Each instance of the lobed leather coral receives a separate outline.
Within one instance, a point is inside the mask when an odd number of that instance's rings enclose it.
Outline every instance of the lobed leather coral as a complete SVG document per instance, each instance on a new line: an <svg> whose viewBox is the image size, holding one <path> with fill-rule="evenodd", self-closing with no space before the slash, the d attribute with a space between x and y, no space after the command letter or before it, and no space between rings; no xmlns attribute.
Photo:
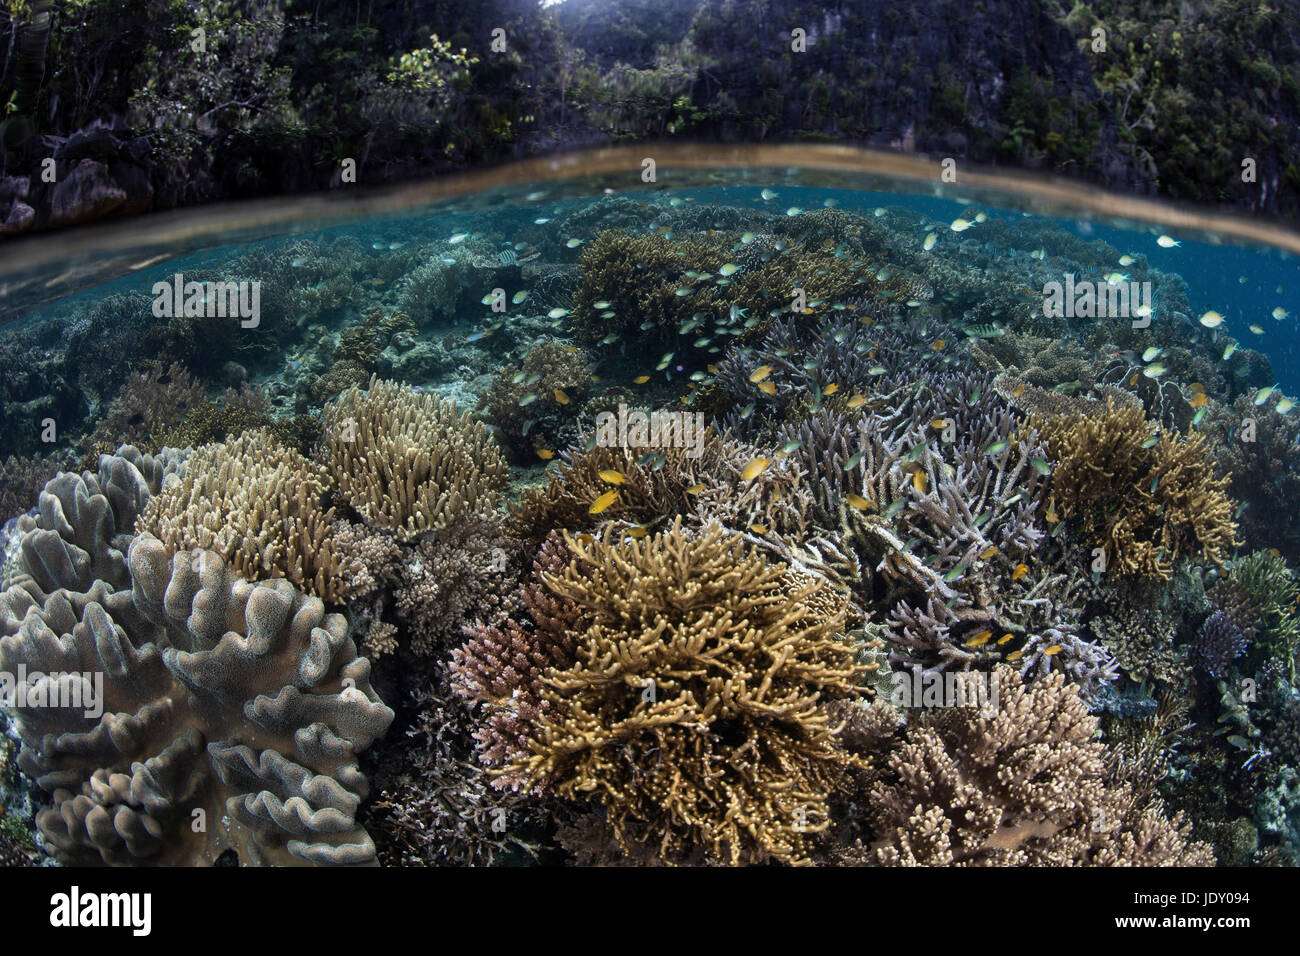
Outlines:
<svg viewBox="0 0 1300 956"><path fill-rule="evenodd" d="M68 863L211 864L230 850L245 864L366 863L374 860L374 847L354 815L367 790L356 756L385 731L393 715L369 686L369 664L357 655L345 620L282 579L259 584L242 580L215 551L175 553L152 535L125 533L170 465L123 447L121 455L102 458L99 475L60 475L49 484L22 542L21 573L0 599L0 669L26 675L27 705L16 708L21 768L49 793L54 805L36 815L49 852ZM38 706L64 692L89 690L82 674L103 675L103 708Z"/></svg>
<svg viewBox="0 0 1300 956"><path fill-rule="evenodd" d="M1227 478L1217 478L1202 434L1182 438L1146 421L1140 408L1108 400L1104 410L1098 414L1056 417L1037 424L1055 463L1052 490L1063 517L1075 523L1083 539L1092 546L1105 548L1108 564L1124 573L1169 580L1175 561L1183 557L1221 564L1236 541L1233 501L1226 495Z"/></svg>
<svg viewBox="0 0 1300 956"><path fill-rule="evenodd" d="M230 441L203 446L191 454L183 477L166 483L142 514L137 529L154 535L174 553L196 548L218 552L247 581L284 577L298 587L328 601L338 601L345 591L330 531L335 509L324 504L331 478L323 468L298 453L279 444L268 430L249 431Z"/></svg>
<svg viewBox="0 0 1300 956"><path fill-rule="evenodd" d="M936 708L904 722L898 710L880 702L867 707L854 703L845 732L855 751L871 765L857 805L872 838L845 854L846 862L912 866L1213 865L1214 856L1207 844L1191 842L1180 813L1166 819L1158 802L1136 796L1130 784L1115 777L1103 743L1093 739L1098 725L1075 689L1055 673L1026 686L1014 669L998 667L998 705L994 712L971 708Z"/></svg>
<svg viewBox="0 0 1300 956"><path fill-rule="evenodd" d="M457 413L455 403L372 376L367 393L354 386L325 408L326 448L328 467L340 496L370 524L392 531L401 541L410 541L426 531L442 529L474 512L489 511L506 480L507 468L498 448L483 424L474 422L468 413Z"/></svg>
<svg viewBox="0 0 1300 956"><path fill-rule="evenodd" d="M541 712L528 741L530 755L511 766L529 782L545 780L563 797L591 795L602 803L619 841L625 848L648 841L665 862L678 862L703 847L712 858L731 863L768 860L805 862L810 836L826 826L827 796L842 776L845 759L822 705L823 699L853 695L862 672L853 645L843 639L844 603L832 599L833 613L816 611L825 583L795 575L713 523L694 538L683 532L679 518L669 531L625 544L614 544L612 527L588 545L566 536L575 559L561 575L547 575L546 586L578 607L589 623L579 639L574 666L550 671L542 696L552 707Z"/></svg>

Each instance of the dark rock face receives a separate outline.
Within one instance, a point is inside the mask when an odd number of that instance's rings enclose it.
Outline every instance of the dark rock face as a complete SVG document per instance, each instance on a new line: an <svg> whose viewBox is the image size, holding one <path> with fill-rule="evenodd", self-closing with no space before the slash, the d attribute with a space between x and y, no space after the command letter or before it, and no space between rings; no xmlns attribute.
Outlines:
<svg viewBox="0 0 1300 956"><path fill-rule="evenodd" d="M66 178L55 184L50 197L48 225L52 227L78 224L102 218L115 211L126 202L127 193L115 183L104 164L91 159L84 159L79 161Z"/></svg>

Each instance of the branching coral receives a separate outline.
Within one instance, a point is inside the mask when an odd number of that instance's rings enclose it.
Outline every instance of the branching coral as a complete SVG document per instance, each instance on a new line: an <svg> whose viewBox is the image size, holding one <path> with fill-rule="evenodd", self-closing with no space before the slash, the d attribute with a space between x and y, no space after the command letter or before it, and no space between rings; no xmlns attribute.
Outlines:
<svg viewBox="0 0 1300 956"><path fill-rule="evenodd" d="M176 555L151 535L122 535L160 477L154 462L134 456L103 459L98 476L61 475L42 495L42 513L24 539L24 575L0 597L0 669L26 675L17 707L22 769L50 793L55 805L36 817L51 852L67 862L210 864L231 849L246 863L362 863L374 860L374 846L354 818L367 787L356 756L385 731L393 715L370 688L368 662L357 658L345 619L281 580L256 586L238 577L215 552L187 551ZM102 698L92 691L90 674L102 679Z"/></svg>
<svg viewBox="0 0 1300 956"><path fill-rule="evenodd" d="M769 251L769 255L733 273L725 286L708 279L697 279L686 272L712 277L736 255L739 234L638 235L612 230L600 233L585 247L580 262L582 282L575 300L576 331L583 344L594 345L601 337L616 333L631 341L643 337L637 326L642 321L654 322L658 338L676 337L680 326L696 313L719 317L728 315L732 302L756 310L774 307L788 308L797 288L803 289L807 300L842 301L852 293L860 295L856 265L848 258L836 256L831 244L821 249L796 243L783 251ZM863 279L874 290L882 285L869 275ZM594 306L599 300L611 303L607 309ZM614 311L614 318L602 318L604 311Z"/></svg>
<svg viewBox="0 0 1300 956"><path fill-rule="evenodd" d="M472 513L490 510L506 478L506 464L484 425L473 421L468 413L458 413L454 403L373 377L365 394L354 386L325 408L325 420L328 468L343 499L371 524L391 531L405 542L425 532L442 529Z"/></svg>
<svg viewBox="0 0 1300 956"><path fill-rule="evenodd" d="M1181 558L1221 563L1235 542L1234 504L1225 492L1228 478L1217 478L1202 434L1183 439L1148 423L1139 409L1108 401L1104 411L1096 415L1061 416L1037 423L1055 463L1052 491L1064 517L1074 523L1084 542L1105 550L1108 566L1123 573L1169 579L1175 562Z"/></svg>
<svg viewBox="0 0 1300 956"><path fill-rule="evenodd" d="M379 356L396 335L403 333L412 334L416 331L408 316L401 312L387 312L378 308L371 308L358 323L343 330L330 367L311 387L312 399L318 402L332 398L348 387L364 385L375 370Z"/></svg>
<svg viewBox="0 0 1300 956"><path fill-rule="evenodd" d="M565 451L547 486L525 492L515 519L515 529L537 539L553 528L579 530L613 518L635 531L680 514L697 526L716 519L735 531L747 530L761 537L794 541L811 529L811 501L801 465L739 442L723 441L713 430L705 430L694 447L681 443L640 454L638 449L595 445L589 449L572 448ZM615 501L593 517L592 504L612 490L618 492ZM762 458L767 463L758 474L746 478L746 467ZM617 473L612 484L602 473Z"/></svg>
<svg viewBox="0 0 1300 956"><path fill-rule="evenodd" d="M586 627L576 603L552 593L545 585L546 575L562 575L571 558L563 539L554 532L539 549L528 578L519 586L518 601L522 614L497 626L478 618L472 627L465 628L466 643L452 652L451 687L458 695L483 708L475 733L480 761L496 769L517 763L529 755L525 739L544 711L550 711L554 704L543 695L542 677L552 668L567 669L573 665L577 639ZM495 786L519 786L522 776L508 771L495 775Z"/></svg>
<svg viewBox="0 0 1300 956"><path fill-rule="evenodd" d="M176 426L192 410L204 403L203 390L183 366L173 363L166 368L156 362L130 374L117 398L110 403L90 434L83 439L86 463L93 464L101 454L111 453L119 444L137 442L143 447L158 447L150 436L156 430Z"/></svg>
<svg viewBox="0 0 1300 956"><path fill-rule="evenodd" d="M1213 442L1215 454L1232 479L1227 491L1244 506L1238 518L1245 543L1251 549L1278 548L1290 561L1300 560L1300 515L1294 504L1300 497L1300 471L1293 466L1294 450L1300 442L1300 419L1277 411L1280 393L1268 397L1262 405L1254 405L1251 395L1242 395L1229 407L1212 403L1203 427Z"/></svg>
<svg viewBox="0 0 1300 956"><path fill-rule="evenodd" d="M1063 669L1090 694L1115 675L1109 654L1079 635L1081 575L1042 552L1048 536L1037 515L1045 504L1047 465L1039 439L993 393L987 376L931 371L908 377L902 370L883 376L876 397L854 416L827 409L778 434L775 441L800 443L791 457L809 470L822 524L836 533L803 540L801 549L814 552L805 562L841 582L864 608L880 612L895 663L937 670L987 668L1000 660L1015 661L1023 676Z"/></svg>
<svg viewBox="0 0 1300 956"><path fill-rule="evenodd" d="M229 442L203 446L191 455L183 477L162 487L141 518L138 528L157 536L173 553L197 548L219 552L248 581L282 577L324 600L337 601L343 592L338 559L330 535L335 510L324 503L331 482L326 470L297 453L280 445L264 430L244 434Z"/></svg>
<svg viewBox="0 0 1300 956"><path fill-rule="evenodd" d="M397 564L393 590L396 618L405 624L410 647L418 654L427 654L459 635L461 626L472 614L492 623L503 621L512 609L508 589L516 546L503 532L501 517L495 513L488 515L469 515L444 529L426 535L408 549Z"/></svg>
<svg viewBox="0 0 1300 956"><path fill-rule="evenodd" d="M840 639L845 611L828 616L811 610L823 582L791 583L785 565L771 563L714 524L692 539L677 524L668 532L624 545L614 544L610 531L587 546L568 538L577 560L546 583L558 595L575 603L590 623L579 641L576 664L547 676L543 696L554 708L541 714L529 740L531 755L514 766L529 781L549 780L561 796L595 795L605 806L620 841L628 846L640 825L668 862L701 845L715 858L733 863L771 859L798 863L806 858L809 835L825 827L827 793L841 777L843 757L820 701L853 694L861 672L851 645Z"/></svg>
<svg viewBox="0 0 1300 956"><path fill-rule="evenodd" d="M997 669L999 700L995 713L963 708L933 709L906 723L889 719L889 706L878 702L858 719L871 725L855 734L861 756L871 763L861 797L861 815L873 841L847 853L846 860L888 865L1043 866L1080 865L1211 865L1214 856L1205 844L1191 842L1180 814L1166 819L1158 803L1138 799L1127 783L1112 781L1103 744L1093 739L1097 724L1074 689L1056 674L1026 686L1010 668Z"/></svg>
<svg viewBox="0 0 1300 956"><path fill-rule="evenodd" d="M395 778L379 792L369 809L367 826L375 836L381 863L406 866L491 865L505 856L523 860L537 853L536 841L544 833L547 804L528 796L493 789L488 771L472 759L471 719L463 707L446 693L445 680L439 679L435 687L414 694L417 717L409 730Z"/></svg>

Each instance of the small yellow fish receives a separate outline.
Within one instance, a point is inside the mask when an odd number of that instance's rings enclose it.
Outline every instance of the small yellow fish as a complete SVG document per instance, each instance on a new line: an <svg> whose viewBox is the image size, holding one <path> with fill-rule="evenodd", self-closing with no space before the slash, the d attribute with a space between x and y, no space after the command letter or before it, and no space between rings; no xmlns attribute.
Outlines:
<svg viewBox="0 0 1300 956"><path fill-rule="evenodd" d="M941 351L946 347L946 343L944 339L940 338L935 341L930 347L932 351Z"/></svg>
<svg viewBox="0 0 1300 956"><path fill-rule="evenodd" d="M835 394L839 388L839 384L831 383L826 386L823 390L823 394L827 396Z"/></svg>
<svg viewBox="0 0 1300 956"><path fill-rule="evenodd" d="M570 398L562 389L556 388L553 392L555 400L561 404L569 404L571 400Z"/></svg>
<svg viewBox="0 0 1300 956"><path fill-rule="evenodd" d="M701 484L695 484L685 489L685 493L691 495L698 495L705 490L705 485Z"/></svg>
<svg viewBox="0 0 1300 956"><path fill-rule="evenodd" d="M554 459L555 453L552 449L537 449L537 455L544 460L549 460Z"/></svg>
<svg viewBox="0 0 1300 956"><path fill-rule="evenodd" d="M772 370L771 365L762 365L749 375L749 381L753 383L761 382L769 376Z"/></svg>
<svg viewBox="0 0 1300 956"><path fill-rule="evenodd" d="M759 523L754 523L749 526L751 531L757 534L762 535L767 533L768 529L766 525Z"/></svg>
<svg viewBox="0 0 1300 956"><path fill-rule="evenodd" d="M1011 662L1018 660L1023 656L1023 650L1016 650L1006 655L1005 660Z"/></svg>
<svg viewBox="0 0 1300 956"><path fill-rule="evenodd" d="M648 382L651 376L647 375L642 375L637 377L633 380L635 384L644 384Z"/></svg>
<svg viewBox="0 0 1300 956"><path fill-rule="evenodd" d="M742 472L742 478L747 481L751 481L767 469L771 462L769 458L759 457L750 461L744 468Z"/></svg>
<svg viewBox="0 0 1300 956"><path fill-rule="evenodd" d="M1009 632L1003 635L996 643L1000 646L1005 644L1009 641L1013 639L1013 634Z"/></svg>
<svg viewBox="0 0 1300 956"><path fill-rule="evenodd" d="M630 525L625 532L630 538L639 539L646 537L650 531L646 527L639 525Z"/></svg>
<svg viewBox="0 0 1300 956"><path fill-rule="evenodd" d="M626 483L626 477L621 473L615 470L603 470L599 472L599 477L607 483L616 485Z"/></svg>
<svg viewBox="0 0 1300 956"><path fill-rule="evenodd" d="M1022 397L1026 389L1026 384L1020 384L1012 391L1013 397L1018 398Z"/></svg>
<svg viewBox="0 0 1300 956"><path fill-rule="evenodd" d="M1062 645L1053 645L1043 650L1043 654L1046 656L1054 656L1062 650Z"/></svg>
<svg viewBox="0 0 1300 956"><path fill-rule="evenodd" d="M1128 380L1128 385L1131 386L1135 385L1137 382L1139 377L1139 373L1135 372Z"/></svg>
<svg viewBox="0 0 1300 956"><path fill-rule="evenodd" d="M1204 391L1194 393L1192 397L1189 401L1189 405L1194 408L1199 408L1208 404L1208 396Z"/></svg>
<svg viewBox="0 0 1300 956"><path fill-rule="evenodd" d="M921 470L917 470L912 477L912 483L915 490L920 494L925 494L927 486L927 477L925 472Z"/></svg>
<svg viewBox="0 0 1300 956"><path fill-rule="evenodd" d="M618 499L618 494L617 490L612 490L596 498L589 508L589 514L598 514L604 511Z"/></svg>
<svg viewBox="0 0 1300 956"><path fill-rule="evenodd" d="M999 550L996 546L991 546L979 553L979 558L982 560L988 560L997 554Z"/></svg>
<svg viewBox="0 0 1300 956"><path fill-rule="evenodd" d="M594 539L592 535L585 532L583 532L576 535L576 540L583 545L590 545Z"/></svg>
<svg viewBox="0 0 1300 956"><path fill-rule="evenodd" d="M1028 567L1023 563L1019 563L1013 571L1010 580L1015 581L1024 576L1028 573Z"/></svg>
<svg viewBox="0 0 1300 956"><path fill-rule="evenodd" d="M871 508L871 503L859 495L852 493L845 495L845 500L855 509L864 511Z"/></svg>
<svg viewBox="0 0 1300 956"><path fill-rule="evenodd" d="M867 398L859 393L850 398L847 403L847 408L851 409L855 409L865 404L868 400Z"/></svg>
<svg viewBox="0 0 1300 956"><path fill-rule="evenodd" d="M986 629L981 631L972 638L964 643L966 647L975 647L982 646L991 638L992 634L991 630Z"/></svg>
<svg viewBox="0 0 1300 956"><path fill-rule="evenodd" d="M947 428L949 424L949 420L946 418L938 418L930 421L929 425L932 429L939 430L943 430Z"/></svg>
<svg viewBox="0 0 1300 956"><path fill-rule="evenodd" d="M775 384L769 381L759 383L759 389L766 394L771 395L775 395L777 391Z"/></svg>

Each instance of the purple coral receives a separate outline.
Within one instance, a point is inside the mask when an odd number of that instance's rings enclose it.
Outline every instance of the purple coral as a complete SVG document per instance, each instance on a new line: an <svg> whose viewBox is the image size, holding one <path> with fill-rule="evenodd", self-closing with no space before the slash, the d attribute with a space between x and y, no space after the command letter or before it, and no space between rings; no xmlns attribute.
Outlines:
<svg viewBox="0 0 1300 956"><path fill-rule="evenodd" d="M1192 651L1192 659L1209 677L1218 678L1225 676L1231 662L1244 653L1249 645L1248 639L1227 612L1219 610L1209 616L1198 631Z"/></svg>

